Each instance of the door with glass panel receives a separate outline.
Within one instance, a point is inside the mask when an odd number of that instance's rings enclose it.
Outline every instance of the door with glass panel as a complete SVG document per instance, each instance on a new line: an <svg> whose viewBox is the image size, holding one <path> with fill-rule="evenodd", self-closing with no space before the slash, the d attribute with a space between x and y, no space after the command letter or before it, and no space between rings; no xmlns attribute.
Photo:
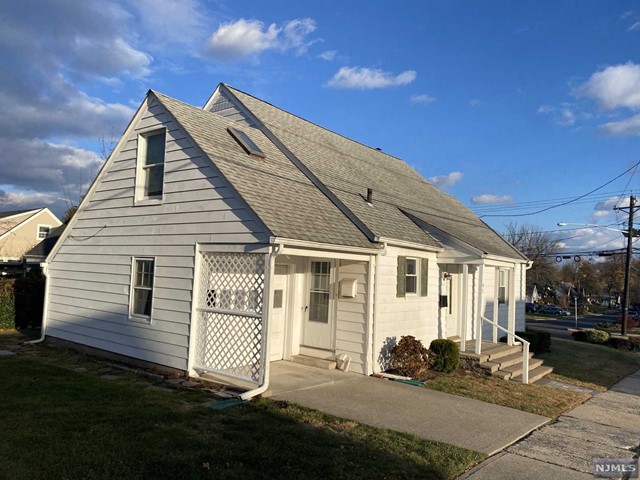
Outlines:
<svg viewBox="0 0 640 480"><path fill-rule="evenodd" d="M333 309L333 296L332 289L333 285L332 276L332 262L328 261L310 261L309 293L303 337L303 343L305 346L328 350L332 349L333 333L334 328Z"/></svg>

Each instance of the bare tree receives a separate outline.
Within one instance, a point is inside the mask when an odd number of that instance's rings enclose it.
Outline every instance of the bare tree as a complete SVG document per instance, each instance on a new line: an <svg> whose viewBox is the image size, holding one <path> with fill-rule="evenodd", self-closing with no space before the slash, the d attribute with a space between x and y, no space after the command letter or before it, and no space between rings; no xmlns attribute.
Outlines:
<svg viewBox="0 0 640 480"><path fill-rule="evenodd" d="M80 203L86 194L83 175L83 170L81 167L80 172L80 180L78 184L78 188L77 195L74 195L69 184L65 183L62 188L67 208L62 219L62 223L68 223L75 214ZM112 127L109 137L102 135L98 138L98 152L101 162L101 166L105 163L113 151L117 143L117 139L115 135L115 127ZM94 179L95 173L92 166L89 177Z"/></svg>
<svg viewBox="0 0 640 480"><path fill-rule="evenodd" d="M557 247L557 242L553 239L539 227L527 225L519 225L512 223L506 225L507 231L505 235L505 239L517 248L533 262L531 269L527 273L527 291L532 291L534 285L537 285L538 290L555 287L557 280L557 269L554 264L553 254Z"/></svg>

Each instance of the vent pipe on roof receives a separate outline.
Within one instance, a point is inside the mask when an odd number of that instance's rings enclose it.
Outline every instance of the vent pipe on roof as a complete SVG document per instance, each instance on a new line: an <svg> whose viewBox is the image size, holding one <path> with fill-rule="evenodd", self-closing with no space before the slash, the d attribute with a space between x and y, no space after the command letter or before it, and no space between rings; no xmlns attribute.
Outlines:
<svg viewBox="0 0 640 480"><path fill-rule="evenodd" d="M382 151L382 149L378 147L376 147L375 150L380 151Z"/></svg>
<svg viewBox="0 0 640 480"><path fill-rule="evenodd" d="M372 202L373 189L372 188L368 188L367 191L366 201L371 204Z"/></svg>

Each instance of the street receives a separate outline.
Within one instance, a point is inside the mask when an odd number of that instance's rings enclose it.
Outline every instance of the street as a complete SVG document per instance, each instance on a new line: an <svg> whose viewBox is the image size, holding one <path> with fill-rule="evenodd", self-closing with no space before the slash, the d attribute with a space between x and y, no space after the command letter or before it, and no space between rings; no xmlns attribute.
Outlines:
<svg viewBox="0 0 640 480"><path fill-rule="evenodd" d="M532 328L549 332L554 337L568 339L572 339L571 332L568 331L569 328L576 328L575 316L566 316L564 317L551 317L542 319L536 318L537 319L526 318L526 326ZM606 322L614 322L619 318L620 313L596 315L578 315L577 324L577 328L594 328L597 323Z"/></svg>

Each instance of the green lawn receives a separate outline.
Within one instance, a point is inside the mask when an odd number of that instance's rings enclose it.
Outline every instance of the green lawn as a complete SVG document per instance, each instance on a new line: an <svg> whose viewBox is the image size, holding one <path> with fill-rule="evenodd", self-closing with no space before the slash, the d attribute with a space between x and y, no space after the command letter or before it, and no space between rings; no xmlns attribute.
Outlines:
<svg viewBox="0 0 640 480"><path fill-rule="evenodd" d="M554 367L553 378L563 381L602 391L606 390L622 378L640 369L640 353L618 350L607 346L575 341L552 338L551 352L535 356L544 360L545 364Z"/></svg>
<svg viewBox="0 0 640 480"><path fill-rule="evenodd" d="M434 374L427 382L426 388L467 397L553 418L579 405L589 399L591 395L560 389L547 387L535 384L526 385L517 382L507 381L488 375L470 372L466 373L460 371L453 374Z"/></svg>
<svg viewBox="0 0 640 480"><path fill-rule="evenodd" d="M100 378L104 364L63 349L39 346L22 348L16 356L0 358L0 401L2 416L0 427L0 478L21 479L78 479L273 478L402 478L439 479L452 478L485 458L482 454L444 444L422 440L412 435L374 428L281 402L264 400L238 407L219 411L201 406L207 399L206 393L195 391L160 391L149 388L148 379L131 374L119 374L119 379Z"/></svg>

